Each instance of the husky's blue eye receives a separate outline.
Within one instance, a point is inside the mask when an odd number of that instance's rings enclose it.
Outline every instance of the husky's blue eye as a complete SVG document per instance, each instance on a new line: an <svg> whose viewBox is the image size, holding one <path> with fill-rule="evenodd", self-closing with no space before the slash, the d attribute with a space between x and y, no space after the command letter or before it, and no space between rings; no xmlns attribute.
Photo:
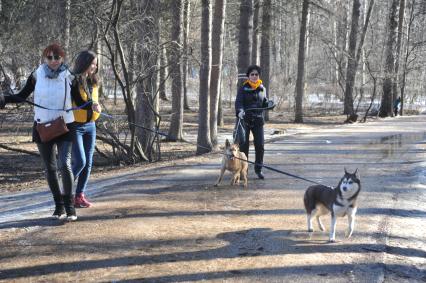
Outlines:
<svg viewBox="0 0 426 283"><path fill-rule="evenodd" d="M351 180L347 183L352 184L354 182Z"/></svg>

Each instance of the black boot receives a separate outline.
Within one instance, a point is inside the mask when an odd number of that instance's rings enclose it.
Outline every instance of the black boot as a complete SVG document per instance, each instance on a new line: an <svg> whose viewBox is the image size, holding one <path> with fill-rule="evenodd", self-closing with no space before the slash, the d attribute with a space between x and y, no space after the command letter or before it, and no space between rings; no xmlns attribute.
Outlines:
<svg viewBox="0 0 426 283"><path fill-rule="evenodd" d="M261 171L257 171L255 172L258 177L258 178L263 180L265 178L263 172Z"/></svg>
<svg viewBox="0 0 426 283"><path fill-rule="evenodd" d="M67 217L66 220L69 221L73 221L77 220L76 209L75 211L74 202L74 196L72 195L65 195L67 196L63 196L66 213Z"/></svg>
<svg viewBox="0 0 426 283"><path fill-rule="evenodd" d="M62 219L66 217L66 211L65 213L64 203L62 198L63 197L59 195L54 197L55 205L55 210L52 216L53 218L58 219Z"/></svg>

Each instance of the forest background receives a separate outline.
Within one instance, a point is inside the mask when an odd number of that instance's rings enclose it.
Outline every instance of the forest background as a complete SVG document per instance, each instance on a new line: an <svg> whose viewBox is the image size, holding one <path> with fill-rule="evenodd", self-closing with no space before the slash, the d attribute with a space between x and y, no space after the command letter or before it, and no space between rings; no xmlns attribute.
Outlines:
<svg viewBox="0 0 426 283"><path fill-rule="evenodd" d="M368 116L394 117L393 103L399 96L402 102L399 111L401 115L422 112L426 104L424 99L426 46L426 2L421 0L178 0L110 0L106 1L56 0L0 0L0 87L3 92L17 91L25 82L27 77L41 62L41 52L50 42L58 42L65 48L68 55L66 62L71 67L77 53L83 49L93 49L99 56L99 74L101 78L101 101L105 114L96 125L98 129L95 165L110 166L137 164L212 152L218 148L218 134L225 131L231 134L235 120L233 105L238 86L246 79L245 70L249 64L259 64L262 68L262 79L270 97L278 106L266 116L272 123L301 124L311 121L309 117L338 117L339 122L365 122ZM35 145L31 143L32 105L9 105L0 112L1 187L6 190L15 184L20 188L27 186L29 180L40 179L40 165ZM188 147L189 142L196 146Z"/></svg>

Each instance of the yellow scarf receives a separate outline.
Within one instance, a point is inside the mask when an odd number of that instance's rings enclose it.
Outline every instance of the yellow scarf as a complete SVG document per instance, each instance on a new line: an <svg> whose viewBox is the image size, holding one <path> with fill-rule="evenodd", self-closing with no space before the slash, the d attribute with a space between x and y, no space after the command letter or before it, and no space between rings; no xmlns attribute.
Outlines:
<svg viewBox="0 0 426 283"><path fill-rule="evenodd" d="M258 79L254 84L251 80L247 80L243 83L245 84L249 84L252 89L254 90L258 88L262 83L262 80Z"/></svg>

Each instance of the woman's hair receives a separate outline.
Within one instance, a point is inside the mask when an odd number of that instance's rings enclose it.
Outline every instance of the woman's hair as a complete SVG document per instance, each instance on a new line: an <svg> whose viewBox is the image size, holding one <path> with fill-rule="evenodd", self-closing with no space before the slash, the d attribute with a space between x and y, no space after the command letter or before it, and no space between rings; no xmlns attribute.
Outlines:
<svg viewBox="0 0 426 283"><path fill-rule="evenodd" d="M75 60L74 64L73 73L78 76L78 75L82 75L90 66L93 60L97 57L95 53L93 51L89 50L85 50L80 52ZM94 74L90 76L90 79L92 83L96 83L98 82L98 78L96 74L98 70L98 68L97 68Z"/></svg>
<svg viewBox="0 0 426 283"><path fill-rule="evenodd" d="M49 53L53 53L53 55L58 55L62 57L63 58L65 58L65 52L63 48L60 45L56 43L53 43L51 44L45 48L42 54L43 58L44 57L48 56Z"/></svg>
<svg viewBox="0 0 426 283"><path fill-rule="evenodd" d="M261 72L261 68L257 65L250 65L247 69L247 70L246 74L248 78L250 74L253 70L256 70L259 74L260 76Z"/></svg>

